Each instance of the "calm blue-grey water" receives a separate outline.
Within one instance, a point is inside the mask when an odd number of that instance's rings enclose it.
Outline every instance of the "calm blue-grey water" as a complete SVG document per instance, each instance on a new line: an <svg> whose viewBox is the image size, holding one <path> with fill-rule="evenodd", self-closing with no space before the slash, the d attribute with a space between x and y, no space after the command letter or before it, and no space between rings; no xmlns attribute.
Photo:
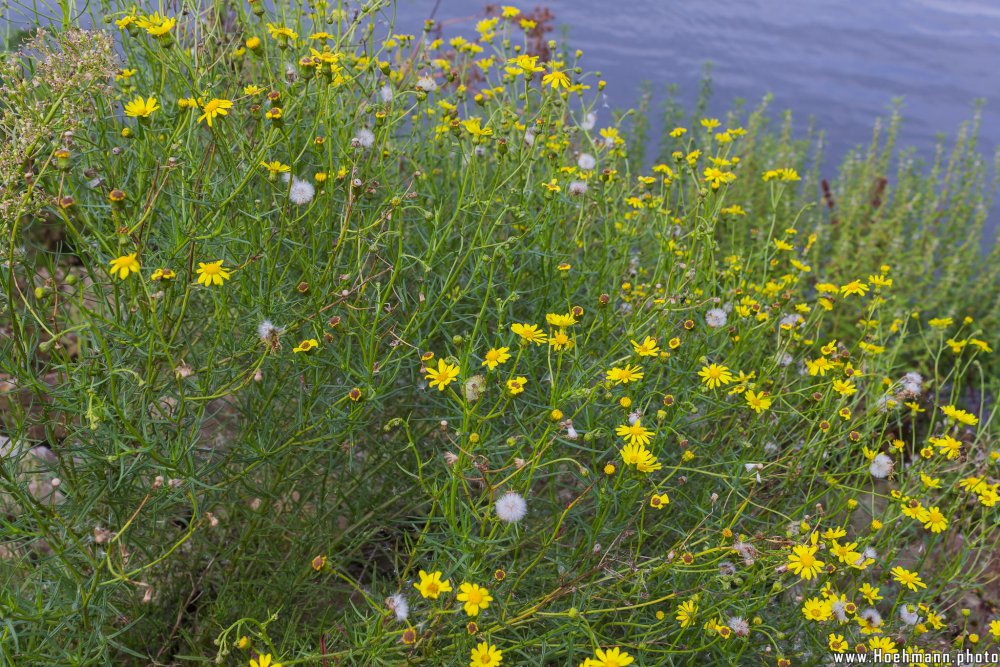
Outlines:
<svg viewBox="0 0 1000 667"><path fill-rule="evenodd" d="M712 110L722 113L736 97L755 103L766 93L774 93L774 109L791 109L804 125L811 115L827 133L831 151L838 153L869 138L875 117L886 114L894 97L903 97L904 143L929 151L938 132L953 136L959 124L971 117L974 99L988 100L983 113L982 148L990 156L1000 142L1000 0L622 0L549 0L543 3L555 14L557 26L564 26L571 46L585 50L585 65L605 75L610 106L627 107L638 101L640 83L679 84L686 99L695 99L704 63L712 62L715 95ZM483 3L479 0L397 0L400 24L417 27L436 6L438 19L470 18L481 14ZM526 10L536 6L532 3L510 2Z"/></svg>
<svg viewBox="0 0 1000 667"><path fill-rule="evenodd" d="M876 117L887 116L894 98L903 98L901 145L915 147L920 155L930 158L937 134L954 137L960 123L971 118L975 99L987 100L982 112L981 150L989 161L1000 144L1000 0L618 0L552 0L526 3L506 2L527 10L544 3L555 15L557 39L563 26L571 47L584 49L587 70L600 70L609 83L606 93L610 107L625 108L636 104L644 80L659 86L656 101L663 102L666 84L678 83L684 100L695 101L705 63L711 61L714 92L711 111L723 114L737 97L753 105L767 93L774 94L773 110L791 109L803 131L811 116L826 134L825 170L828 174L850 148L869 141ZM449 26L448 31L470 30L484 5L478 0L398 0L399 28L409 25L415 32L436 5L436 19L470 18ZM993 214L990 225L995 231L999 216Z"/></svg>

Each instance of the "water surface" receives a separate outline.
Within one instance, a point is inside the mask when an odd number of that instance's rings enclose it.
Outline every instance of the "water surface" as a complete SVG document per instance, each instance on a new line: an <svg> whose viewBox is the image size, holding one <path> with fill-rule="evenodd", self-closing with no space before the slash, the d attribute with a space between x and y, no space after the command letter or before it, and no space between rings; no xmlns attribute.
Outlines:
<svg viewBox="0 0 1000 667"><path fill-rule="evenodd" d="M774 113L790 108L803 132L811 117L827 136L824 169L827 176L850 148L869 141L876 118L888 116L895 98L902 98L901 146L914 146L920 156L931 159L937 135L953 138L962 122L971 119L976 99L983 99L980 149L989 161L1000 144L1000 0L621 0L549 0L543 3L555 16L557 39L564 27L571 47L585 50L585 69L601 71L608 84L606 95L609 108L629 108L637 103L644 80L655 84L655 101L663 103L667 83L679 84L682 99L694 103L705 63L711 62L714 93L710 110L717 115L724 114L739 97L753 107L767 92L774 95ZM485 3L475 0L398 0L399 29L417 32L428 15L436 10L437 19L470 18L449 27L449 31L471 30ZM509 2L526 11L540 3ZM990 227L997 229L997 214L993 214Z"/></svg>

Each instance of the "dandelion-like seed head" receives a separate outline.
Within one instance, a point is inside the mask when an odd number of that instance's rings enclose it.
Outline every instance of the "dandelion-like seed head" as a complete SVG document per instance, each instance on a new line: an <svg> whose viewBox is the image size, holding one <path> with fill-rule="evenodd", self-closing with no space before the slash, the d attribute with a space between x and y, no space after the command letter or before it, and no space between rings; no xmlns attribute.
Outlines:
<svg viewBox="0 0 1000 667"><path fill-rule="evenodd" d="M368 149L375 144L375 136L373 132L366 128L361 128L352 140L352 146Z"/></svg>
<svg viewBox="0 0 1000 667"><path fill-rule="evenodd" d="M727 322L728 316L725 310L721 308L715 308L708 310L705 316L706 324L712 328L719 328L725 326Z"/></svg>
<svg viewBox="0 0 1000 667"><path fill-rule="evenodd" d="M509 523L516 523L523 519L527 511L527 507L525 499L519 494L515 492L508 492L496 501L495 506L498 517L503 521Z"/></svg>
<svg viewBox="0 0 1000 667"><path fill-rule="evenodd" d="M887 478L893 471L893 459L882 452L874 457L870 465L869 469L872 476L879 479Z"/></svg>
<svg viewBox="0 0 1000 667"><path fill-rule="evenodd" d="M301 180L292 176L289 192L289 199L294 205L301 206L309 204L313 199L315 195L315 187L309 181Z"/></svg>
<svg viewBox="0 0 1000 667"><path fill-rule="evenodd" d="M385 602L388 609L392 611L397 621L404 622L408 619L409 609L408 602L405 596L401 593L397 593L385 599Z"/></svg>
<svg viewBox="0 0 1000 667"><path fill-rule="evenodd" d="M585 171L589 171L595 168L597 163L596 158L588 153L581 153L577 160L577 164L580 169Z"/></svg>

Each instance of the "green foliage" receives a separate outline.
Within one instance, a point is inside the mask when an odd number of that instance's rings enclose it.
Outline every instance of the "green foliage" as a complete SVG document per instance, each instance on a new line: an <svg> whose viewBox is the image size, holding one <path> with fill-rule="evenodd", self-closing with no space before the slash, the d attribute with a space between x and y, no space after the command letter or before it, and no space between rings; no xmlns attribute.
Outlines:
<svg viewBox="0 0 1000 667"><path fill-rule="evenodd" d="M505 665L609 665L611 646L630 653L637 665L814 663L826 658L832 632L856 646L877 639L931 649L990 640L988 605L996 603L997 471L996 405L997 250L979 251L993 185L976 150L976 120L927 168L894 148L898 115L865 151L849 155L822 199L817 131L797 139L788 113L772 126L766 99L749 114L740 106L715 128L703 118L709 84L692 120L672 102L656 167L644 165L645 112L589 121L601 85L585 73L583 56L550 44L551 61L531 55L543 42L515 17L479 23L480 40L437 43L433 24L418 36L381 34L385 3L349 15L328 4L255 3L158 16L114 12L125 62L111 63L102 33L60 29L5 61L0 119L6 132L0 402L4 436L0 474L0 653L8 664L245 664L265 654L286 665L465 665L482 641L502 651ZM464 582L488 588L493 602L471 619L456 596ZM454 591L427 600L414 588L422 572L441 572ZM526 498L527 515L503 520L494 503L509 491ZM812 548L824 565L813 579L797 576L792 556ZM907 589L890 572L898 566L920 574L927 588ZM846 619L808 620L803 597ZM515 324L539 325L538 343L517 334ZM861 585L879 586L883 600L866 603ZM499 347L511 356L490 369L487 352ZM725 367L718 387L702 380L714 365ZM677 620L682 603L698 608L690 625ZM644 455L625 444L649 429ZM919 605L917 624L902 621L903 605ZM971 595L981 604L968 618L958 612ZM869 606L885 620L872 633ZM408 598L408 616L389 596Z"/></svg>

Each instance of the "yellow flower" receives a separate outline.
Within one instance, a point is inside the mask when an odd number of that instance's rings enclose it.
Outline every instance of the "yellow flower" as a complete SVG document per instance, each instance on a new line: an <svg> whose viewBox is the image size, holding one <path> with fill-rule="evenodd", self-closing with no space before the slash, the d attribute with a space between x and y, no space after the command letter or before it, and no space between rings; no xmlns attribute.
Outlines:
<svg viewBox="0 0 1000 667"><path fill-rule="evenodd" d="M763 180L766 182L776 179L785 182L793 182L802 180L795 169L787 168L778 168L780 169L769 170L764 173Z"/></svg>
<svg viewBox="0 0 1000 667"><path fill-rule="evenodd" d="M296 32L287 27L273 23L268 23L267 26L268 31L274 39L283 40L293 40L297 39L298 35Z"/></svg>
<svg viewBox="0 0 1000 667"><path fill-rule="evenodd" d="M928 440L934 446L938 447L941 454L945 454L949 460L954 460L959 457L962 443L948 434L940 438L933 437Z"/></svg>
<svg viewBox="0 0 1000 667"><path fill-rule="evenodd" d="M947 328L953 324L953 319L950 317L944 317L942 318L933 318L928 321L929 325L934 328Z"/></svg>
<svg viewBox="0 0 1000 667"><path fill-rule="evenodd" d="M620 452L624 464L629 465L636 465L638 472L649 473L661 469L662 465L657 460L655 456L641 444L627 444Z"/></svg>
<svg viewBox="0 0 1000 667"><path fill-rule="evenodd" d="M1000 619L996 619L991 621L989 625L989 631L995 642L996 641L1000 641Z"/></svg>
<svg viewBox="0 0 1000 667"><path fill-rule="evenodd" d="M805 601L802 610L804 616L809 620L820 622L828 620L832 614L832 604L827 600L822 600L819 598L814 597Z"/></svg>
<svg viewBox="0 0 1000 667"><path fill-rule="evenodd" d="M824 563L818 560L815 556L819 547L815 545L816 533L814 533L813 546L801 545L795 545L788 557L788 569L805 580L810 580L816 577L822 570Z"/></svg>
<svg viewBox="0 0 1000 667"><path fill-rule="evenodd" d="M554 350L559 351L572 348L574 344L574 341L564 329L560 329L549 336L549 344Z"/></svg>
<svg viewBox="0 0 1000 667"><path fill-rule="evenodd" d="M481 126L481 119L478 117L473 117L460 122L462 125L470 135L476 138L492 136L493 132L491 128Z"/></svg>
<svg viewBox="0 0 1000 667"><path fill-rule="evenodd" d="M526 342L539 344L543 344L547 342L547 338L537 325L531 324L516 323L511 326L511 331L522 338Z"/></svg>
<svg viewBox="0 0 1000 667"><path fill-rule="evenodd" d="M139 118L148 118L154 112L161 108L153 95L144 100L141 95L134 99L124 105L124 111L127 116Z"/></svg>
<svg viewBox="0 0 1000 667"><path fill-rule="evenodd" d="M925 528L934 533L939 533L944 531L948 525L948 520L936 505L926 509L922 519Z"/></svg>
<svg viewBox="0 0 1000 667"><path fill-rule="evenodd" d="M520 14L520 10L516 7L507 5L503 5L501 8L502 11L500 15L504 18L514 18Z"/></svg>
<svg viewBox="0 0 1000 667"><path fill-rule="evenodd" d="M899 652L894 641L887 637L871 637L869 640L869 648L873 650L878 650L883 655L897 654Z"/></svg>
<svg viewBox="0 0 1000 667"><path fill-rule="evenodd" d="M493 348L488 351L482 364L483 366L487 366L490 370L495 370L499 365L504 363L510 359L509 348L505 347L501 347L499 348Z"/></svg>
<svg viewBox="0 0 1000 667"><path fill-rule="evenodd" d="M546 316L547 323L552 326L563 328L575 325L577 322L572 313L564 314L548 313Z"/></svg>
<svg viewBox="0 0 1000 667"><path fill-rule="evenodd" d="M227 116L228 110L232 108L233 104L230 100L224 99L214 98L202 107L203 114L197 118L197 123L206 120L209 127L213 124L213 119L217 116Z"/></svg>
<svg viewBox="0 0 1000 667"><path fill-rule="evenodd" d="M460 586L460 592L457 596L457 600L464 603L463 607L466 614L470 616L474 616L478 615L480 611L487 608L493 599L486 588L481 587L476 584L462 583Z"/></svg>
<svg viewBox="0 0 1000 667"><path fill-rule="evenodd" d="M855 280L840 287L840 291L843 296L857 295L864 296L868 290L868 285L862 282Z"/></svg>
<svg viewBox="0 0 1000 667"><path fill-rule="evenodd" d="M273 175L290 172L290 166L282 163L279 161L275 160L270 162L261 162L261 166L268 170Z"/></svg>
<svg viewBox="0 0 1000 667"><path fill-rule="evenodd" d="M318 341L314 338L303 340L299 345L293 348L293 353L303 353L308 352L318 347Z"/></svg>
<svg viewBox="0 0 1000 667"><path fill-rule="evenodd" d="M176 18L162 16L158 13L153 13L138 20L136 24L140 28L145 29L148 34L155 37L165 37L176 24Z"/></svg>
<svg viewBox="0 0 1000 667"><path fill-rule="evenodd" d="M630 444L642 446L651 443L651 438L656 433L642 426L641 421L637 419L634 424L628 425L621 425L617 427L616 434L624 438Z"/></svg>
<svg viewBox="0 0 1000 667"><path fill-rule="evenodd" d="M656 509L661 509L665 507L670 502L668 494L663 493L661 494L653 494L650 499L650 506Z"/></svg>
<svg viewBox="0 0 1000 667"><path fill-rule="evenodd" d="M561 87L566 88L570 88L570 78L561 70L552 68L549 73L542 77L542 81L543 85L548 85L555 90Z"/></svg>
<svg viewBox="0 0 1000 667"><path fill-rule="evenodd" d="M502 661L502 651L495 646L486 642L480 642L471 652L471 656L470 667L498 667Z"/></svg>
<svg viewBox="0 0 1000 667"><path fill-rule="evenodd" d="M807 359L806 364L809 375L814 376L816 375L825 376L826 372L834 367L834 365L830 360L825 357L820 357L815 360Z"/></svg>
<svg viewBox="0 0 1000 667"><path fill-rule="evenodd" d="M111 268L110 272L112 276L116 276L120 280L124 280L132 273L139 273L140 265L137 259L137 253L131 253L118 257L110 262Z"/></svg>
<svg viewBox="0 0 1000 667"><path fill-rule="evenodd" d="M250 667L282 667L281 663L273 662L273 657L269 654L264 654L255 659L251 658L249 663Z"/></svg>
<svg viewBox="0 0 1000 667"><path fill-rule="evenodd" d="M437 387L440 391L444 391L447 386L456 379L459 373L459 366L447 363L444 359L438 359L438 369L428 368L426 378L429 382L431 388Z"/></svg>
<svg viewBox="0 0 1000 667"><path fill-rule="evenodd" d="M679 606L675 617L682 628L688 627L693 623L698 610L697 602L695 597L684 602Z"/></svg>
<svg viewBox="0 0 1000 667"><path fill-rule="evenodd" d="M149 278L153 281L168 280L172 280L176 278L176 273L172 269L166 268L157 268Z"/></svg>
<svg viewBox="0 0 1000 667"><path fill-rule="evenodd" d="M640 380L644 377L641 367L628 364L623 368L614 367L607 371L606 376L607 380L619 384L626 384Z"/></svg>
<svg viewBox="0 0 1000 667"><path fill-rule="evenodd" d="M538 56L520 55L507 61L508 67L505 68L508 73L515 76L520 74L529 75L536 72L544 71L544 68L537 66Z"/></svg>
<svg viewBox="0 0 1000 667"><path fill-rule="evenodd" d="M747 391L744 395L748 405L751 408L758 414L769 409L771 405L772 401L764 392L760 392L756 393L752 391Z"/></svg>
<svg viewBox="0 0 1000 667"><path fill-rule="evenodd" d="M859 592L869 603L874 605L876 602L881 600L884 598L879 593L879 588L874 587L867 583L865 583L860 587Z"/></svg>
<svg viewBox="0 0 1000 667"><path fill-rule="evenodd" d="M900 566L896 566L891 571L893 578L898 582L916 593L918 588L926 588L926 584L924 584L920 578L918 573L910 571Z"/></svg>
<svg viewBox="0 0 1000 667"><path fill-rule="evenodd" d="M626 667L634 662L634 658L627 653L622 651L618 647L614 647L606 651L598 648L595 651L596 660L590 662L591 667Z"/></svg>
<svg viewBox="0 0 1000 667"><path fill-rule="evenodd" d="M527 378L523 377L517 377L508 380L506 384L509 393L513 396L522 393L527 382Z"/></svg>
<svg viewBox="0 0 1000 667"><path fill-rule="evenodd" d="M441 593L451 592L453 590L449 580L441 580L442 573L438 571L430 573L420 570L418 573L420 580L418 583L414 583L414 586L424 598L437 599Z"/></svg>
<svg viewBox="0 0 1000 667"><path fill-rule="evenodd" d="M842 653L846 651L849 646L848 642L844 639L843 635L837 635L831 633L828 637L828 645L830 650L836 653Z"/></svg>
<svg viewBox="0 0 1000 667"><path fill-rule="evenodd" d="M702 378L702 382L710 389L729 384L733 381L733 377L727 366L715 364L711 364L704 367L699 371L698 375Z"/></svg>
<svg viewBox="0 0 1000 667"><path fill-rule="evenodd" d="M848 380L835 380L833 383L833 389L842 396L849 396L854 394L857 390L856 386Z"/></svg>
<svg viewBox="0 0 1000 667"><path fill-rule="evenodd" d="M960 423L971 426L978 424L978 418L974 415L966 411L957 408L953 405L948 405L940 408L946 416Z"/></svg>
<svg viewBox="0 0 1000 667"><path fill-rule="evenodd" d="M646 335L642 343L638 343L634 340L630 341L637 355L641 357L652 356L657 356L660 351L656 339Z"/></svg>
<svg viewBox="0 0 1000 667"><path fill-rule="evenodd" d="M218 261L206 263L200 262L197 271L198 277L197 282L206 286L219 286L223 285L224 281L230 279L230 271L223 267L224 260L216 260Z"/></svg>

